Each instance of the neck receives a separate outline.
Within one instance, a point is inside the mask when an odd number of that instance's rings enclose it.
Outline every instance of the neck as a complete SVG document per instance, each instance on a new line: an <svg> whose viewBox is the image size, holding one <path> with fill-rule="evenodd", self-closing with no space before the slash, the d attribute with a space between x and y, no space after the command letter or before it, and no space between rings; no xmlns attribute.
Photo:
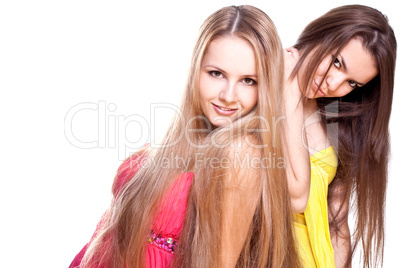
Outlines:
<svg viewBox="0 0 402 268"><path fill-rule="evenodd" d="M318 107L317 100L315 99L308 99L304 102L303 107L304 117L305 119L309 117L318 111Z"/></svg>

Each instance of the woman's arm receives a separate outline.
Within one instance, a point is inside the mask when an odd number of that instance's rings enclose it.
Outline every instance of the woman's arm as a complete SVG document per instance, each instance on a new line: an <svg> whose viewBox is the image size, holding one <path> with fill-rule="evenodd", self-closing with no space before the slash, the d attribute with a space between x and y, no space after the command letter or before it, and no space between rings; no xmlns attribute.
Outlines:
<svg viewBox="0 0 402 268"><path fill-rule="evenodd" d="M298 51L292 47L284 51L285 65L285 89L284 93L285 111L286 118L284 124L284 153L286 161L286 168L289 191L291 199L293 212L302 213L306 208L309 195L311 175L310 168L310 156L306 146L307 142L304 124L304 110L301 92L298 84L297 77L290 79L290 75L299 58Z"/></svg>
<svg viewBox="0 0 402 268"><path fill-rule="evenodd" d="M334 250L336 267L351 267L351 263L348 263L349 259L351 256L351 240L349 227L348 222L349 203L347 199L345 199L345 188L343 185L339 185L335 191L328 205L329 209L328 214L329 218L329 222L333 221L335 214L339 211L337 218L339 222L336 226L332 226L330 229L332 246Z"/></svg>

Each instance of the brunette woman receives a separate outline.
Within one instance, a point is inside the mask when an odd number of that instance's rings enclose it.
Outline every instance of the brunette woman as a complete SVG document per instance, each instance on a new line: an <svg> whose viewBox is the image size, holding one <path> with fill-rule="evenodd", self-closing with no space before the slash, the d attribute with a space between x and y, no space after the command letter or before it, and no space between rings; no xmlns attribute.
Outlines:
<svg viewBox="0 0 402 268"><path fill-rule="evenodd" d="M285 53L287 70L290 75L285 89L286 111L287 158L290 164L288 170L289 188L293 206L304 212L295 215L295 226L299 248L299 253L306 267L342 267L351 265L351 258L359 244L362 249L364 267L371 267L382 263L384 243L384 214L389 148L389 123L393 92L396 55L396 42L394 33L385 16L376 9L360 5L349 5L335 8L312 22L303 31L295 45ZM348 222L350 207L356 211L356 229L350 232Z"/></svg>

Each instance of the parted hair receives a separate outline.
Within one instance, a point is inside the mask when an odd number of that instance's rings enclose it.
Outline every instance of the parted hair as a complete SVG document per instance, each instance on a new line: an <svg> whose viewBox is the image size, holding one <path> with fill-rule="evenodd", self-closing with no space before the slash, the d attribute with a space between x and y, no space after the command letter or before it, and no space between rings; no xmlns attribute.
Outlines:
<svg viewBox="0 0 402 268"><path fill-rule="evenodd" d="M159 167L151 169L146 167L139 168L133 177L128 178L126 183L112 201L111 207L106 213L94 238L91 242L82 263L81 267L143 267L145 263L145 252L151 226L158 212L158 207L166 191L173 185L179 174L186 172L194 172L194 178L190 189L184 225L175 254L174 267L219 267L219 257L222 250L220 240L222 233L222 222L221 215L225 212L221 200L228 178L238 181L246 180L255 182L257 191L248 197L256 199L257 207L236 267L298 267L298 259L293 234L290 202L287 189L286 175L283 167L231 168L214 167L210 165L200 168L194 161L194 154L202 153L206 159L213 157L234 157L234 152L249 153L260 158L269 154L282 155L280 136L280 127L277 122L282 113L281 108L284 64L282 46L273 22L264 12L252 6L229 6L221 9L210 15L202 25L193 53L187 85L178 115L173 119L161 147L155 148L151 145L136 154L140 160L143 156L155 159L154 163L158 163L158 159L172 159L178 157L190 160L189 165L177 166L171 168ZM201 63L210 43L217 38L225 36L243 38L254 49L258 79L258 101L256 107L247 115L224 127L213 129L210 122L203 114L199 101L199 77ZM278 125L277 131L249 131L269 129L274 124Z"/></svg>

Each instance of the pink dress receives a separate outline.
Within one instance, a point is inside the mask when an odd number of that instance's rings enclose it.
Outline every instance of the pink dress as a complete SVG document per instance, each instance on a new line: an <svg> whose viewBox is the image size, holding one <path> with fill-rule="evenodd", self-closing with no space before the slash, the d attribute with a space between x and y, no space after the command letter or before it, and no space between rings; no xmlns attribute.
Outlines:
<svg viewBox="0 0 402 268"><path fill-rule="evenodd" d="M179 177L168 194L162 206L161 212L154 223L152 229L153 233L150 238L146 255L147 267L169 267L173 260L175 247L176 249L178 239L181 232L185 215L187 203L187 198L193 175L192 173L182 173Z"/></svg>
<svg viewBox="0 0 402 268"><path fill-rule="evenodd" d="M174 256L174 252L177 246L177 242L182 229L187 205L187 199L189 190L193 177L193 173L182 173L167 194L164 201L161 204L161 212L157 217L150 230L150 235L146 250L146 263L148 268L152 268L171 267ZM127 158L118 169L116 181L113 191L113 195L118 195L121 189L133 176L137 169L137 156ZM76 256L69 267L79 267L88 245L88 243Z"/></svg>

